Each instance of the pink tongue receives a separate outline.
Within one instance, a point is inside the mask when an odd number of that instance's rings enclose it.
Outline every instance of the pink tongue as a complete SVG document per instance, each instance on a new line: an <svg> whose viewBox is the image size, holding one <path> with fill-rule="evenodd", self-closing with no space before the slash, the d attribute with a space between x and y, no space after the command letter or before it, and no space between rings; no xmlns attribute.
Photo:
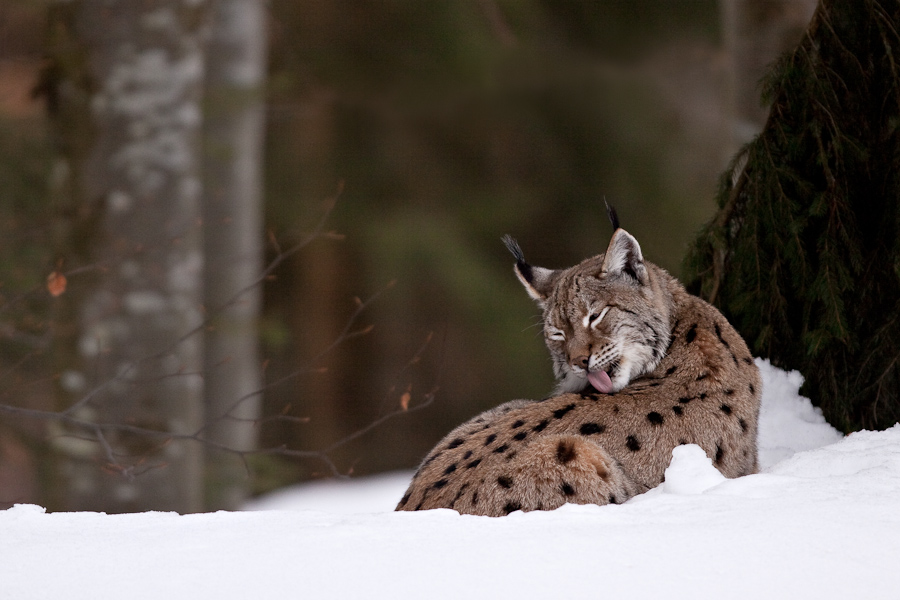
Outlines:
<svg viewBox="0 0 900 600"><path fill-rule="evenodd" d="M613 387L609 375L604 371L588 372L588 379L591 385L597 390L602 393L610 393Z"/></svg>

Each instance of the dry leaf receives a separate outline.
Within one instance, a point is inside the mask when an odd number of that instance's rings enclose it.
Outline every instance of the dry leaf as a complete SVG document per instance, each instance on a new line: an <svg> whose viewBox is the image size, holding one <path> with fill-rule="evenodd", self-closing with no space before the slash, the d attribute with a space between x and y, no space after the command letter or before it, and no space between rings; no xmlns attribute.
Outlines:
<svg viewBox="0 0 900 600"><path fill-rule="evenodd" d="M406 411L408 410L409 405L411 398L411 385L409 385L404 393L400 396L400 406L401 410Z"/></svg>
<svg viewBox="0 0 900 600"><path fill-rule="evenodd" d="M65 292L67 284L67 279L63 274L57 271L53 271L47 278L47 289L52 296L57 297Z"/></svg>

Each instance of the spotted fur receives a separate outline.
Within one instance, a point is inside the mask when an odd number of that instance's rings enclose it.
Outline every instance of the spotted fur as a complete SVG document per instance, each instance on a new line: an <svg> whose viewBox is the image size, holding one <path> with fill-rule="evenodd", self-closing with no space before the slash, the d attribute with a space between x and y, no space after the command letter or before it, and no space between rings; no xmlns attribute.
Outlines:
<svg viewBox="0 0 900 600"><path fill-rule="evenodd" d="M736 477L757 472L757 427L761 386L759 374L744 341L715 308L687 292L676 280L629 248L631 258L616 266L602 254L566 271L551 271L525 265L519 249L517 272L531 295L544 307L545 320L568 333L607 306L606 326L592 328L599 340L618 335L630 335L632 347L621 343L617 362L634 361L623 384L610 394L600 394L584 383L565 385L574 389L542 401L515 400L485 412L450 432L425 458L396 510L451 508L462 513L501 516L516 510L551 510L565 503L605 504L622 502L661 483L674 446L697 443L726 477ZM563 382L571 376L561 366ZM567 364L571 365L571 349L567 350Z"/></svg>

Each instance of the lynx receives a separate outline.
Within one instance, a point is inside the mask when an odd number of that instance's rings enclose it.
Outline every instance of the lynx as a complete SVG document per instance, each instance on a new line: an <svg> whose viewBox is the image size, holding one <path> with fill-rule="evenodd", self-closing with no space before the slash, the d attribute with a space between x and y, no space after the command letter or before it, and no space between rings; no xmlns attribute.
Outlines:
<svg viewBox="0 0 900 600"><path fill-rule="evenodd" d="M620 503L661 483L674 446L697 443L725 476L732 478L757 472L757 427L761 386L759 372L743 340L716 308L689 293L665 270L644 260L638 241L621 227L611 212L615 230L606 252L568 269L552 270L529 265L515 240L504 238L516 259L515 272L529 294L543 309L544 332L558 382L554 396L540 401L514 400L481 414L450 432L425 458L396 510L448 508L467 514L502 516L514 511L552 510L566 503L599 504Z"/></svg>

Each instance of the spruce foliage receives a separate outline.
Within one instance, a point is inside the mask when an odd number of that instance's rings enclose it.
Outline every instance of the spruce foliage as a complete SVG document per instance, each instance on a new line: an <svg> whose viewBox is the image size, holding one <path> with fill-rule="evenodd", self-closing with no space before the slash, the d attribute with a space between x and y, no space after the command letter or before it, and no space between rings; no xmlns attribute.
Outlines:
<svg viewBox="0 0 900 600"><path fill-rule="evenodd" d="M828 421L845 431L888 427L900 420L900 130L900 3L896 0L822 0L799 47L779 60L763 84L763 100L772 106L763 132L737 155L721 182L716 216L700 232L685 261L685 278L691 290L718 306L747 340L755 354L770 358L775 365L799 370L807 380L802 391L822 407Z"/></svg>

